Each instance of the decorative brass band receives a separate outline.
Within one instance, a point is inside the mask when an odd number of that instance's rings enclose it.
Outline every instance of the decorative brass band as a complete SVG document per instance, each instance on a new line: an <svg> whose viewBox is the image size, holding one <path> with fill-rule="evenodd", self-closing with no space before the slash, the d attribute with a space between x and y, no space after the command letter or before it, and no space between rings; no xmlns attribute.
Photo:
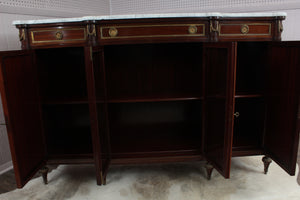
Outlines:
<svg viewBox="0 0 300 200"><path fill-rule="evenodd" d="M19 40L22 41L26 39L25 36L25 29L23 28L19 34Z"/></svg>
<svg viewBox="0 0 300 200"><path fill-rule="evenodd" d="M36 43L45 43L60 42L77 41L82 41L86 40L87 37L86 30L85 28L67 28L65 29L49 29L45 30L31 31L31 41L33 44ZM70 31L75 30L82 30L84 35L83 34L83 38L71 39L62 39L58 41L57 38L55 41L54 39L52 40L36 41L34 37L34 34L40 32L46 32L53 31L57 31L56 34L58 31L63 32L61 31L66 31L66 30Z"/></svg>
<svg viewBox="0 0 300 200"><path fill-rule="evenodd" d="M101 170L100 173L101 184L104 184L104 180L103 173Z"/></svg>
<svg viewBox="0 0 300 200"><path fill-rule="evenodd" d="M251 35L255 36L253 35L267 36L271 35L272 25L271 23L249 23L247 24L220 24L219 27L220 27L219 31L219 35L222 36L241 36L250 35L251 37ZM244 25L248 26L255 25L268 26L268 31L269 29L268 33L246 33L248 34L242 33L234 33L226 34L222 33L222 26L236 26L234 25L238 26L246 26ZM242 28L244 27L240 27Z"/></svg>
<svg viewBox="0 0 300 200"><path fill-rule="evenodd" d="M205 36L205 24L164 24L162 25L141 25L123 26L106 26L100 27L101 40L102 39L109 39L126 38L140 38L159 37L170 37L189 36ZM201 33L190 34L189 31L190 30L187 30L187 34L177 34L159 35L145 35L127 36L117 36L119 35L114 36L106 37L108 36L103 36L103 29L109 29L109 31L113 29L115 29L117 30L117 34L119 33L118 28L129 28L148 27L165 27L168 26L185 26L189 27L194 26L197 28L197 27L202 26L203 28L203 32ZM110 33L109 34L110 36Z"/></svg>
<svg viewBox="0 0 300 200"><path fill-rule="evenodd" d="M241 30L242 35L243 34L247 34L249 31L249 26L245 24L246 25L242 25Z"/></svg>

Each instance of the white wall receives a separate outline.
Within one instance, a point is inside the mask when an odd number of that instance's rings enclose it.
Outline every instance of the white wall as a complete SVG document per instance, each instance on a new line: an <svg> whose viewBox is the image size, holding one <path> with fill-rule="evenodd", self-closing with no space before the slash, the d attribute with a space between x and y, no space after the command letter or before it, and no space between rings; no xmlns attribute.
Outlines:
<svg viewBox="0 0 300 200"><path fill-rule="evenodd" d="M300 0L249 0L245 1L239 0L213 0L215 1L207 0L167 0L163 1L159 0L130 0L126 1L120 0L110 0L110 13L113 14L151 13L177 13L206 12L263 12L280 11L287 12L288 15L286 20L284 22L284 31L282 37L283 40L300 40L300 28L299 24L300 16Z"/></svg>
<svg viewBox="0 0 300 200"><path fill-rule="evenodd" d="M300 40L300 25L299 27L300 21L300 5L299 7L289 10L282 10L287 13L287 16L286 20L283 21L283 24L284 30L282 34L282 40L288 41L293 40Z"/></svg>

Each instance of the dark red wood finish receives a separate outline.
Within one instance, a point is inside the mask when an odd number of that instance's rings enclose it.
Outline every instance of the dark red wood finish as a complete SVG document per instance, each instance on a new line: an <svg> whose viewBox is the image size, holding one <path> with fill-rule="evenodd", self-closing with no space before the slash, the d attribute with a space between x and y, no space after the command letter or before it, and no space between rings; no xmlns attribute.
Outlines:
<svg viewBox="0 0 300 200"><path fill-rule="evenodd" d="M103 20L99 21L89 21L43 24L17 25L19 29L21 43L23 49L56 47L67 46L89 45L96 46L98 45L123 44L167 43L172 42L184 43L188 42L229 41L270 41L274 40L281 41L282 23L283 17L253 17L243 18L195 17L187 17L185 18L164 18L142 19ZM118 32L116 36L109 36L109 28L115 28ZM250 30L245 34L241 33L241 27L246 24ZM191 33L188 28L195 25L197 31ZM56 38L56 32L62 32L62 38Z"/></svg>
<svg viewBox="0 0 300 200"><path fill-rule="evenodd" d="M5 117L7 125L7 129L11 150L17 186L19 188L23 187L38 170L41 166L45 164L46 160L45 144L43 135L39 100L37 76L37 70L33 60L33 55L31 51L17 51L13 52L4 52L0 54L0 83L1 94Z"/></svg>
<svg viewBox="0 0 300 200"><path fill-rule="evenodd" d="M85 63L86 75L88 82L88 91L89 109L90 113L92 134L93 142L93 146L94 158L96 170L97 184L102 186L103 182L102 173L103 169L102 156L101 157L102 151L100 144L101 144L99 130L98 115L97 111L96 94L95 88L94 69L98 66L94 66L93 50L92 47L88 48L87 46L85 49Z"/></svg>
<svg viewBox="0 0 300 200"><path fill-rule="evenodd" d="M297 153L300 127L299 110L300 83L299 79L300 75L300 42L282 42L280 43L276 43L270 44L270 64L267 71L268 76L267 81L268 81L267 98L267 117L265 141L264 146L266 151L270 156L275 161L291 175L295 175L295 171L297 158Z"/></svg>
<svg viewBox="0 0 300 200"><path fill-rule="evenodd" d="M98 185L104 184L110 164L130 164L174 162L208 160L224 177L229 178L231 157L268 154L290 174L294 174L295 169L300 123L299 93L300 61L300 44L296 42L275 43L258 41L271 41L280 40L282 17L240 18L213 18L176 18L87 21L83 22L27 25L19 25L22 49L34 49L33 51L6 53L1 57L1 90L18 187L22 187L30 178L38 168L45 164L95 164ZM111 28L116 28L118 32L115 36L108 35ZM28 146L22 141L29 138L35 143ZM242 29L248 26L249 32L239 35ZM63 38L56 38L56 32L62 32ZM39 42L33 43L31 36L33 30L34 39ZM196 33L190 32L196 27Z"/></svg>

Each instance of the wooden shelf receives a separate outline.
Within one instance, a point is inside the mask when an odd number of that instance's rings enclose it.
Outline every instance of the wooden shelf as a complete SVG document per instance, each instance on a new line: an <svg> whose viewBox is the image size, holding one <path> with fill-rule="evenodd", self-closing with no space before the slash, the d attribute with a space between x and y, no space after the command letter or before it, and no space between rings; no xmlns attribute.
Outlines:
<svg viewBox="0 0 300 200"><path fill-rule="evenodd" d="M178 101L197 100L203 100L203 97L196 95L164 95L157 95L153 96L149 95L150 96L142 96L118 98L114 98L108 99L108 103L117 103L136 102L153 102L170 101Z"/></svg>
<svg viewBox="0 0 300 200"><path fill-rule="evenodd" d="M235 96L235 98L260 98L265 96L262 94L253 94L241 93L237 93Z"/></svg>

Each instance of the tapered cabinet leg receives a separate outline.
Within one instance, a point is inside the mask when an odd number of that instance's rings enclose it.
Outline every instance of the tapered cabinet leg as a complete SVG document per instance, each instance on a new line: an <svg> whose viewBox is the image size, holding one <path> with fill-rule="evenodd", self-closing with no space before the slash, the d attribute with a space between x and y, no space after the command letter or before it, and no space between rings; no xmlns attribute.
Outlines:
<svg viewBox="0 0 300 200"><path fill-rule="evenodd" d="M106 185L106 177L104 177L103 180L103 185Z"/></svg>
<svg viewBox="0 0 300 200"><path fill-rule="evenodd" d="M262 160L264 164L264 174L267 174L269 166L272 161L272 159L266 156L265 155L262 159Z"/></svg>
<svg viewBox="0 0 300 200"><path fill-rule="evenodd" d="M212 165L209 163L208 162L205 166L207 174L207 179L210 180L211 179L211 175L214 168L213 165Z"/></svg>
<svg viewBox="0 0 300 200"><path fill-rule="evenodd" d="M48 184L48 180L47 176L49 171L49 168L45 166L44 168L43 166L42 170L41 168L39 172L43 175L42 176L44 184Z"/></svg>
<svg viewBox="0 0 300 200"><path fill-rule="evenodd" d="M106 174L105 176L101 170L100 176L101 178L101 185L106 185Z"/></svg>

